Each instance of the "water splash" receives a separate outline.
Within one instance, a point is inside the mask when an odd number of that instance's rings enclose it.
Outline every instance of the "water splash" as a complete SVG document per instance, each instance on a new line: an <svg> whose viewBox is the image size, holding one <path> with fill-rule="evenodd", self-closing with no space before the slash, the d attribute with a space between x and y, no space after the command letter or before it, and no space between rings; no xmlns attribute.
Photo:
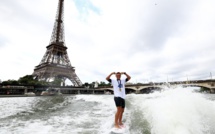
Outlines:
<svg viewBox="0 0 215 134"><path fill-rule="evenodd" d="M161 92L155 92L151 94L147 95L132 95L128 97L131 101L133 108L139 111L142 111L141 117L143 121L145 120L149 125L147 130L150 129L150 134L212 134L213 131L212 124L215 120L215 114L211 111L215 111L215 102L210 100L206 99L204 95L199 93L194 92L194 88L186 88L178 87L174 89L168 88L165 89ZM141 126L137 124L139 130L146 126Z"/></svg>
<svg viewBox="0 0 215 134"><path fill-rule="evenodd" d="M114 116L116 109L113 98L113 95L77 95L73 96L50 97L10 98L4 98L0 99L2 105L0 106L1 110L0 125L1 129L0 134L24 133L35 134L43 133L52 134L56 133L71 134L69 133L77 134L81 133L90 134L92 133L97 134L111 134L110 130L114 124ZM213 125L215 122L215 95L210 94L201 94L194 91L196 90L190 88L175 87L177 88L166 88L162 91L154 92L150 94L128 94L126 100L126 107L123 119L123 121L127 127L126 134L214 134L215 132Z"/></svg>

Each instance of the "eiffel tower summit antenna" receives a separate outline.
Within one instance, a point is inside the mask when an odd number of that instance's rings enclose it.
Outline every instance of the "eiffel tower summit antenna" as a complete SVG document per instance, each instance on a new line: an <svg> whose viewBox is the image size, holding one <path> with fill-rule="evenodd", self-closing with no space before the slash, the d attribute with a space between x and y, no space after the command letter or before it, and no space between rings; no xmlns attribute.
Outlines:
<svg viewBox="0 0 215 134"><path fill-rule="evenodd" d="M73 84L75 86L81 86L82 84L81 80L79 78L76 74L75 72L75 68L71 65L67 52L67 48L65 44L64 33L63 13L64 5L64 0L59 0L58 8L56 16L56 20L54 26L54 27L49 45L46 47L47 49L39 65L36 66L34 70L33 74L37 79L42 80L48 81L51 79L59 78L63 80L64 81L65 81L67 77Z"/></svg>

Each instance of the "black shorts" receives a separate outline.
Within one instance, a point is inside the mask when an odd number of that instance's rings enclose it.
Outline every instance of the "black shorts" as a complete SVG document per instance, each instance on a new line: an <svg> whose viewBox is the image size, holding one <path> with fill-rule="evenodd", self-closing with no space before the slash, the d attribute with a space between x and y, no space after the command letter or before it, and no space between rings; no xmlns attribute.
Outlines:
<svg viewBox="0 0 215 134"><path fill-rule="evenodd" d="M125 108L125 100L123 98L119 97L114 97L114 102L115 100L116 107L120 107Z"/></svg>

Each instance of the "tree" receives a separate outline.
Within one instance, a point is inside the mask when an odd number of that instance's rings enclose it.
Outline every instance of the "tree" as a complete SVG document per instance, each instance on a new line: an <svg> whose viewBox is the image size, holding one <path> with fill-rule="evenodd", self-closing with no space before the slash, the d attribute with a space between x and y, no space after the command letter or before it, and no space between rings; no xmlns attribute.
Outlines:
<svg viewBox="0 0 215 134"><path fill-rule="evenodd" d="M106 83L102 81L101 81L98 86L110 86L111 84L110 83Z"/></svg>
<svg viewBox="0 0 215 134"><path fill-rule="evenodd" d="M54 81L50 82L51 85L57 86L61 86L61 82L63 82L62 79L58 78L55 78Z"/></svg>
<svg viewBox="0 0 215 134"><path fill-rule="evenodd" d="M10 79L6 81L4 81L3 80L2 85L19 85L19 82L15 80L10 80Z"/></svg>
<svg viewBox="0 0 215 134"><path fill-rule="evenodd" d="M89 83L87 82L85 82L84 85L85 87L89 87Z"/></svg>
<svg viewBox="0 0 215 134"><path fill-rule="evenodd" d="M49 83L45 81L38 81L36 78L35 80L33 75L26 75L24 76L19 78L18 82L22 85L49 85Z"/></svg>
<svg viewBox="0 0 215 134"><path fill-rule="evenodd" d="M18 82L22 85L37 85L38 84L38 80L34 79L34 76L32 75L26 75L24 76L19 78Z"/></svg>

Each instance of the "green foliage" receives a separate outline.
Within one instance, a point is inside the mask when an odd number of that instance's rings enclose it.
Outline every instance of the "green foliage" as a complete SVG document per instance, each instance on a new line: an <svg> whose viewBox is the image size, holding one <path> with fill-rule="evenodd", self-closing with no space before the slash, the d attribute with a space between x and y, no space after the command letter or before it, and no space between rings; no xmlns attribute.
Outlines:
<svg viewBox="0 0 215 134"><path fill-rule="evenodd" d="M3 81L2 84L5 85L49 85L49 83L44 81L39 81L33 78L35 77L31 75L26 75L24 76L19 78L17 82L17 80L11 80Z"/></svg>
<svg viewBox="0 0 215 134"><path fill-rule="evenodd" d="M86 82L84 84L85 87L89 86L89 84L90 83Z"/></svg>
<svg viewBox="0 0 215 134"><path fill-rule="evenodd" d="M15 80L10 80L10 79L7 81L3 81L2 84L5 85L19 85L19 82Z"/></svg>
<svg viewBox="0 0 215 134"><path fill-rule="evenodd" d="M55 86L61 86L61 82L63 82L62 79L58 78L55 78L54 81L50 82L50 85Z"/></svg>
<svg viewBox="0 0 215 134"><path fill-rule="evenodd" d="M86 82L82 85L85 87L94 88L95 84L95 82L90 83ZM102 81L99 83L98 82L98 86L101 86L99 87L104 86L111 86L111 84L110 83L106 83Z"/></svg>
<svg viewBox="0 0 215 134"><path fill-rule="evenodd" d="M111 86L111 85L108 81L108 83L102 81L98 84L99 88L101 86Z"/></svg>
<svg viewBox="0 0 215 134"><path fill-rule="evenodd" d="M49 83L45 81L39 81L38 80L37 85L49 85Z"/></svg>
<svg viewBox="0 0 215 134"><path fill-rule="evenodd" d="M62 81L63 83L62 79L58 78L55 78L55 80L51 82L42 81L38 81L36 78L35 80L33 75L26 75L22 77L21 77L17 80L10 80L4 81L0 84L7 85L40 85L49 86L47 85L56 86L61 86ZM95 82L90 83L86 82L82 85L85 87L94 88ZM99 87L104 86L111 86L111 85L108 81L107 83L102 81L99 83L98 84Z"/></svg>
<svg viewBox="0 0 215 134"><path fill-rule="evenodd" d="M82 85L84 85L84 87L90 88L94 88L94 85L95 84L86 82Z"/></svg>
<svg viewBox="0 0 215 134"><path fill-rule="evenodd" d="M18 82L22 85L35 85L38 81L34 79L32 75L26 75L24 76L20 78L19 78Z"/></svg>

